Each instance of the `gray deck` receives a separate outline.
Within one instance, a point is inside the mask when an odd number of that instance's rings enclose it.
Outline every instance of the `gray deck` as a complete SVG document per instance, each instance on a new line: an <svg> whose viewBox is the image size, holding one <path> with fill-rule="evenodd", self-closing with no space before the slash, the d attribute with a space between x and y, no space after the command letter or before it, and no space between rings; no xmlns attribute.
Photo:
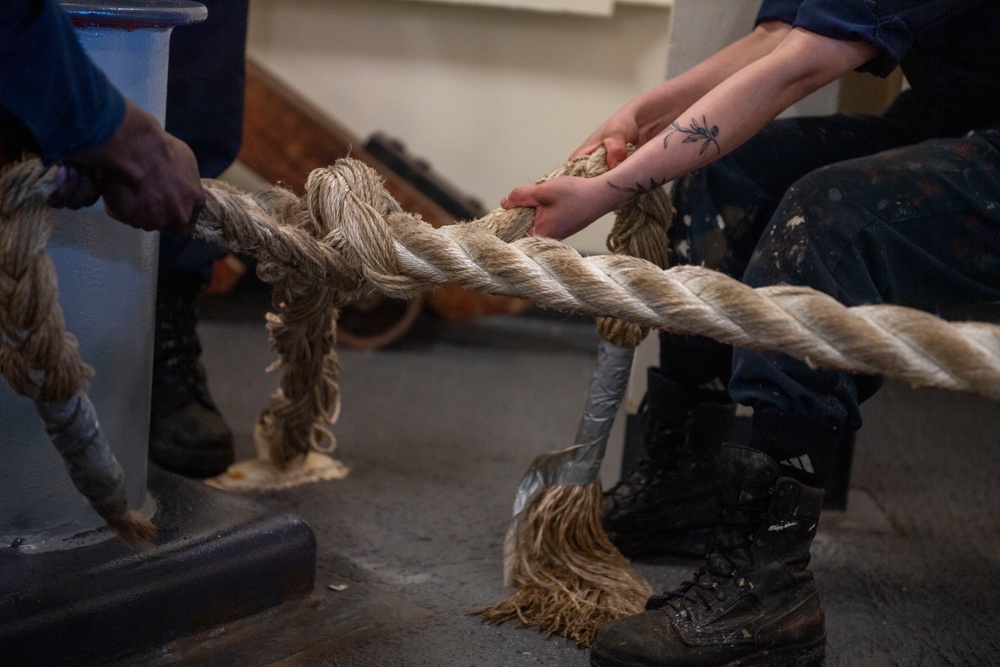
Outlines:
<svg viewBox="0 0 1000 667"><path fill-rule="evenodd" d="M336 457L352 468L348 478L260 496L264 504L298 514L312 525L320 547L315 596L127 660L122 665L443 666L587 665L587 654L561 638L546 640L534 630L487 626L467 613L501 599L501 543L518 479L536 454L567 446L575 431L598 342L588 322L550 316L481 320L471 325L449 326L427 319L396 349L376 352L341 351L343 410L335 429L339 442ZM1000 488L1000 408L989 401L889 385L866 407L867 423L858 440L848 513L824 515L812 562L829 622L828 665L984 665L1000 663ZM236 433L239 458L252 457L251 427L278 378L262 371L271 360L259 299L241 305L209 303L201 329L212 391ZM656 588L673 587L691 572L693 563L639 564ZM613 480L617 460L612 452L604 473Z"/></svg>

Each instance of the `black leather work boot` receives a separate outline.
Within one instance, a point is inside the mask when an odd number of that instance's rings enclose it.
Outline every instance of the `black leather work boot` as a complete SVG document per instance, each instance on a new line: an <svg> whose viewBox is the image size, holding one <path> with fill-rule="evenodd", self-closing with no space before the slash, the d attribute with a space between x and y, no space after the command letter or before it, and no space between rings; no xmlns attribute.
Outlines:
<svg viewBox="0 0 1000 667"><path fill-rule="evenodd" d="M232 433L217 409L207 389L205 370L199 360L202 351L196 330L197 321L194 304L199 288L198 282L176 285L160 285L157 290L149 454L151 460L166 469L186 476L202 478L221 474L235 460Z"/></svg>
<svg viewBox="0 0 1000 667"><path fill-rule="evenodd" d="M789 477L782 477L777 464L767 454L748 448L726 444L723 455L723 522L719 529L714 550L708 555L706 564L676 590L649 599L644 613L610 622L601 629L591 649L591 665L598 667L746 666L807 667L822 664L825 651L825 622L814 580L808 567L809 553L823 501L823 490L805 485Z"/></svg>
<svg viewBox="0 0 1000 667"><path fill-rule="evenodd" d="M603 525L611 540L627 558L667 555L701 557L707 554L712 544L719 518L718 496L721 486L718 458L722 442L732 429L735 409L732 403L705 403L690 409L690 400L679 386L667 378L658 367L648 368L648 390L639 411L643 424L643 456L630 474L604 495L602 511Z"/></svg>

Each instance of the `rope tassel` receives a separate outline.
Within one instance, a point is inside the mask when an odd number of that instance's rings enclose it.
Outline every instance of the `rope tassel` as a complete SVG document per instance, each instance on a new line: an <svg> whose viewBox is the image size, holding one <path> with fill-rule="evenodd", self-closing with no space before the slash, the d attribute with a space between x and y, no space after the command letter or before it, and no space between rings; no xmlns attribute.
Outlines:
<svg viewBox="0 0 1000 667"><path fill-rule="evenodd" d="M509 599L476 613L487 622L498 623L517 618L523 626L536 626L547 636L557 634L573 639L582 647L589 646L603 622L640 612L652 589L610 541L601 522L603 496L599 476L608 439L628 385L635 349L649 332L648 328L610 317L598 317L597 324L601 341L596 365L573 448L537 457L521 482L515 502L514 515L504 543L505 584L519 588ZM656 187L618 211L607 245L614 254L638 257L663 267L668 263L667 231L675 213L667 190Z"/></svg>
<svg viewBox="0 0 1000 667"><path fill-rule="evenodd" d="M554 634L574 639L581 647L589 646L602 622L641 612L652 590L610 541L601 524L602 487L598 476L611 429L626 389L634 350L602 340L586 404L573 448L537 457L520 483L514 506L514 515L504 543L504 583L518 589L509 599L474 613L487 622L499 624L517 619L523 627L536 627L548 637Z"/></svg>

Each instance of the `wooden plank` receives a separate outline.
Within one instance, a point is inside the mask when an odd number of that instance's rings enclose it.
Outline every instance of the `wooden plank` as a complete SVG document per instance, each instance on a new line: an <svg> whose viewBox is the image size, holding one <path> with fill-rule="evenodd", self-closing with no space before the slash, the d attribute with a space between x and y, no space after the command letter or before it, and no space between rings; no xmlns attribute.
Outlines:
<svg viewBox="0 0 1000 667"><path fill-rule="evenodd" d="M385 180L386 189L406 211L419 214L435 228L453 223L455 219L440 206L393 172L364 149L363 141L252 60L247 59L247 68L243 142L239 160L267 181L285 183L299 194L303 194L307 177L313 169L325 167L348 155L369 165L378 171Z"/></svg>

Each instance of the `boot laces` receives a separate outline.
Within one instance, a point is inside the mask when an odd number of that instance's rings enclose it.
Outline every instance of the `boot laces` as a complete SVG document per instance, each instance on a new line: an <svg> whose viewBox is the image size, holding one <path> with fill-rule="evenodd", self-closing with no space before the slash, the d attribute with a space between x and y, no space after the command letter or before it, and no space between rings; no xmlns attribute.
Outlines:
<svg viewBox="0 0 1000 667"><path fill-rule="evenodd" d="M689 612L693 606L699 605L709 612L714 611L716 603L725 601L730 595L730 583L739 591L753 585L742 574L752 561L751 552L755 544L753 527L768 514L765 508L726 504L723 508L723 515L729 519L725 522L732 536L718 545L706 558L706 564L694 572L692 579L685 581L676 589L650 598L646 609L656 609L668 606L678 613Z"/></svg>
<svg viewBox="0 0 1000 667"><path fill-rule="evenodd" d="M205 370L200 361L202 350L196 329L197 317L192 299L182 295L167 293L158 296L154 366L154 380L161 384L161 394L166 390L173 398L173 403L179 406L195 401L210 409L214 409L214 404L208 392Z"/></svg>

